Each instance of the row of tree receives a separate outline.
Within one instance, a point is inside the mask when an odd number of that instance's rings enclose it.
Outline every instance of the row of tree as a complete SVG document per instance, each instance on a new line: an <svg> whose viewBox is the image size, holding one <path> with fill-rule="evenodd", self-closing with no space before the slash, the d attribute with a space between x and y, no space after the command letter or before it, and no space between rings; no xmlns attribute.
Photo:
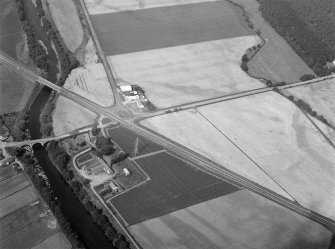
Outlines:
<svg viewBox="0 0 335 249"><path fill-rule="evenodd" d="M291 4L285 0L257 0L260 4L260 10L263 16L271 25L288 43L299 56L305 61L307 65L313 69L314 73L320 76L325 76L330 74L331 70L325 67L327 61L333 60L335 51L316 36L314 32L310 30L300 18L294 9L292 9Z"/></svg>
<svg viewBox="0 0 335 249"><path fill-rule="evenodd" d="M130 247L129 243L126 239L124 235L118 233L114 226L110 222L107 216L103 214L101 209L96 206L91 200L82 183L74 179L72 170L68 168L69 157L65 150L61 147L57 141L51 141L47 147L48 154L51 160L61 173L66 181L68 182L71 187L74 194L81 202L84 206L86 211L90 213L93 219L101 228L104 232L107 237L113 244L116 248L121 249L125 249ZM84 181L84 185L88 185L90 180Z"/></svg>
<svg viewBox="0 0 335 249"><path fill-rule="evenodd" d="M25 5L24 0L16 0L18 14L20 19L23 30L25 32L27 40L27 44L29 49L29 55L32 59L35 65L42 70L47 73L49 69L48 56L47 52L44 47L40 44L35 35L35 32L32 25L30 24L29 20L27 20L25 12Z"/></svg>
<svg viewBox="0 0 335 249"><path fill-rule="evenodd" d="M51 187L43 176L44 174L42 168L36 163L37 161L31 153L24 148L6 148L6 150L10 155L14 156L25 165L24 169L43 199L48 205L52 212L56 218L62 230L66 235L73 245L78 248L84 248L84 246L80 240L76 232L70 222L68 218L62 213L61 205L57 199L56 199Z"/></svg>

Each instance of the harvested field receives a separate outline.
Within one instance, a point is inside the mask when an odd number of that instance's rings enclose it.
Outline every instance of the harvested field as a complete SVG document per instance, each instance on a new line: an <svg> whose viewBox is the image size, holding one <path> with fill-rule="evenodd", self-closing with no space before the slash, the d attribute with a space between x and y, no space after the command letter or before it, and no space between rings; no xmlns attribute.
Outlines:
<svg viewBox="0 0 335 249"><path fill-rule="evenodd" d="M317 129L293 103L274 92L269 92L198 108L200 112L218 129L230 139L245 153L251 158L298 202L304 206L331 219L335 219L335 165L335 148L329 144Z"/></svg>
<svg viewBox="0 0 335 249"><path fill-rule="evenodd" d="M229 3L224 1L214 1L201 3L181 5L122 12L117 13L96 15L90 16L104 51L106 55L115 55L176 46L235 37L252 35L256 34L248 28L242 17L240 10Z"/></svg>
<svg viewBox="0 0 335 249"><path fill-rule="evenodd" d="M91 111L72 101L64 97L59 96L57 100L55 109L53 113L53 131L56 136L64 134L72 131L92 124L95 122L96 114Z"/></svg>
<svg viewBox="0 0 335 249"><path fill-rule="evenodd" d="M4 199L0 200L0 218L1 218L18 209L23 207L24 206L29 204L34 201L38 199L38 197L34 190L32 186L30 186Z"/></svg>
<svg viewBox="0 0 335 249"><path fill-rule="evenodd" d="M6 113L17 112L22 110L26 105L34 90L36 83L32 80L26 77L19 74L12 69L7 67L5 63L0 62L0 115Z"/></svg>
<svg viewBox="0 0 335 249"><path fill-rule="evenodd" d="M259 3L255 0L230 0L233 2L242 5L245 9L251 21L255 25L255 30L259 29L263 38L267 39L267 44L261 50L248 64L250 73L255 76L277 81L293 82L299 80L300 77L305 74L314 74L313 72L295 52L291 48L286 42L263 18L259 10Z"/></svg>
<svg viewBox="0 0 335 249"><path fill-rule="evenodd" d="M125 11L138 10L150 8L154 8L171 6L198 3L209 2L216 1L214 0L143 0L139 0L141 1L135 0L84 0L90 15L104 14L109 13L120 12Z"/></svg>
<svg viewBox="0 0 335 249"><path fill-rule="evenodd" d="M205 202L138 224L131 226L130 230L143 248L152 249L178 248L183 249L206 248L221 248L238 249L242 248L259 249L279 248L310 249L327 249L332 235L329 231L322 226L283 207L251 192L246 190L242 190Z"/></svg>
<svg viewBox="0 0 335 249"><path fill-rule="evenodd" d="M110 106L114 104L114 98L112 89L103 66L101 63L92 63L90 64L86 64L85 66L73 69L70 74L66 80L64 87L69 90L74 92L96 103L105 107Z"/></svg>
<svg viewBox="0 0 335 249"><path fill-rule="evenodd" d="M230 170L259 184L264 187L269 189L287 198L292 199L286 192L267 175L253 162L219 131L214 127L202 116L198 112L188 111L182 111L180 112L168 114L151 118L141 121L142 125L188 148L200 154Z"/></svg>
<svg viewBox="0 0 335 249"><path fill-rule="evenodd" d="M66 238L62 232L59 232L51 236L37 245L32 248L33 249L56 249L54 248L61 249L68 249L72 248L72 247L70 243Z"/></svg>
<svg viewBox="0 0 335 249"><path fill-rule="evenodd" d="M69 50L73 52L77 49L82 42L84 33L80 22L78 13L75 5L73 1L63 0L48 0L48 6L52 15L54 21L60 34Z"/></svg>
<svg viewBox="0 0 335 249"><path fill-rule="evenodd" d="M128 224L134 224L166 214L213 198L239 190L236 186L232 185L204 172L197 170L190 165L171 155L166 153L161 153L153 156L146 157L136 160L138 164L149 176L151 180L141 185L113 198L111 202Z"/></svg>
<svg viewBox="0 0 335 249"><path fill-rule="evenodd" d="M158 151L163 149L164 148L155 143L149 141L145 138L135 133L128 129L121 127L117 127L119 128L108 128L107 131L108 136L126 153L129 153L131 158L133 155L134 147L136 139L137 137L139 140L138 152L137 156L139 156Z"/></svg>
<svg viewBox="0 0 335 249"><path fill-rule="evenodd" d="M119 85L129 84L129 82L135 82L143 88L147 97L156 107L163 108L216 97L241 91L248 90L264 86L261 82L248 76L240 67L241 58L247 48L251 47L259 42L258 36L245 36L235 38L212 41L187 45L120 55L109 57L109 61L114 72Z"/></svg>
<svg viewBox="0 0 335 249"><path fill-rule="evenodd" d="M1 200L17 192L22 189L27 187L30 183L23 173L20 173L6 180L0 182L0 200Z"/></svg>
<svg viewBox="0 0 335 249"><path fill-rule="evenodd" d="M318 113L319 115L323 115L331 124L335 125L335 115L334 117L335 109L335 101L334 97L335 91L335 78L329 80L325 80L321 82L317 82L312 84L286 89L282 92L286 95L292 95L297 99L301 99L310 105L312 109Z"/></svg>

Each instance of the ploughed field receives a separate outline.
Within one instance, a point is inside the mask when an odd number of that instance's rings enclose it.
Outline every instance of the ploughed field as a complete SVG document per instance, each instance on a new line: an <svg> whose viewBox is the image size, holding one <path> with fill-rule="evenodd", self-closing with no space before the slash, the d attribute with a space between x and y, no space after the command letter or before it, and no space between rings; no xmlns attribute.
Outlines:
<svg viewBox="0 0 335 249"><path fill-rule="evenodd" d="M237 186L230 184L204 172L196 169L192 166L168 153L163 152L158 154L137 159L136 162L146 173L150 177L149 181L141 185L115 197L109 201L118 211L128 225L136 224L149 219L155 218L180 209L220 196L239 190Z"/></svg>
<svg viewBox="0 0 335 249"><path fill-rule="evenodd" d="M247 25L242 14L242 10L225 1L172 1L143 2L137 8L135 2L129 1L93 2L95 1L86 1L90 12L92 21L115 78L117 85L137 84L141 86L150 102L158 108L165 108L191 102L204 100L240 91L253 89L263 86L259 81L251 78L240 68L241 57L247 49L262 42ZM96 9L106 5L105 11Z"/></svg>

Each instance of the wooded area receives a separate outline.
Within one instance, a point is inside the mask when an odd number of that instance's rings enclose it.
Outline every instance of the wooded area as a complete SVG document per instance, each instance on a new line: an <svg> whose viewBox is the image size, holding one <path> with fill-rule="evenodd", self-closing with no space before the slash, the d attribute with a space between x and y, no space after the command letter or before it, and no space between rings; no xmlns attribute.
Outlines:
<svg viewBox="0 0 335 249"><path fill-rule="evenodd" d="M331 74L331 70L324 68L326 61L331 61L334 59L335 47L332 45L335 41L333 32L326 31L335 25L332 23L328 23L329 19L323 16L333 12L332 11L324 13L325 10L321 10L321 8L314 8L313 5L314 0L300 0L296 1L280 0L257 0L260 4L260 10L263 16L271 25L288 43L292 48L318 76L323 76ZM318 26L319 32L313 32ZM303 6L305 7L300 9L299 6ZM324 28L324 26L329 26L328 28Z"/></svg>

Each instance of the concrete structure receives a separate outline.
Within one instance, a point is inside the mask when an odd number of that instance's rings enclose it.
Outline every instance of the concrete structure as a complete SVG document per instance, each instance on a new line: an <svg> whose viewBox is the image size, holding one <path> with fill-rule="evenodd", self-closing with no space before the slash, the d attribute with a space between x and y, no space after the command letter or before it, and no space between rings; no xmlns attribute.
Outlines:
<svg viewBox="0 0 335 249"><path fill-rule="evenodd" d="M126 168L124 168L123 171L125 175L125 176L129 176L130 175L130 171Z"/></svg>
<svg viewBox="0 0 335 249"><path fill-rule="evenodd" d="M132 90L132 86L130 85L122 85L121 84L120 89L122 93L127 92L133 91Z"/></svg>

